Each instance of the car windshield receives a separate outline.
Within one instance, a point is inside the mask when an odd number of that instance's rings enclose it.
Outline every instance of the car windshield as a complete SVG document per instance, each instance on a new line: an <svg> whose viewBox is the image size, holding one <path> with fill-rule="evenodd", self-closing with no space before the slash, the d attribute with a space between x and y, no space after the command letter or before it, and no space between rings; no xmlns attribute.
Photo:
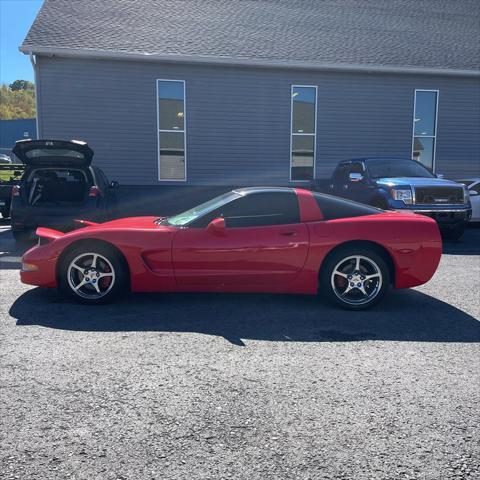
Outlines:
<svg viewBox="0 0 480 480"><path fill-rule="evenodd" d="M235 192L228 192L184 212L179 214L162 220L162 223L174 226L184 226L210 212L242 196Z"/></svg>
<svg viewBox="0 0 480 480"><path fill-rule="evenodd" d="M473 185L474 181L470 180L466 180L468 179L464 180L455 180L455 182L460 183L468 187L472 185Z"/></svg>
<svg viewBox="0 0 480 480"><path fill-rule="evenodd" d="M365 162L371 178L405 177L422 177L433 178L435 177L429 170L419 163L413 160L377 159L370 159Z"/></svg>

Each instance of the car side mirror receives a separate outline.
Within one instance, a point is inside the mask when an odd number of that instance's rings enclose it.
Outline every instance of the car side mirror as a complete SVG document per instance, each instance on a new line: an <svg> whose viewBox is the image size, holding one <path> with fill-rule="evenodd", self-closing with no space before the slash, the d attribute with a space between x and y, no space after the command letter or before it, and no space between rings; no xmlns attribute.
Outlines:
<svg viewBox="0 0 480 480"><path fill-rule="evenodd" d="M471 197L476 196L480 195L479 194L476 190L469 190L469 194Z"/></svg>
<svg viewBox="0 0 480 480"><path fill-rule="evenodd" d="M118 189L120 185L119 184L117 181L111 181L110 186L110 188L114 189Z"/></svg>
<svg viewBox="0 0 480 480"><path fill-rule="evenodd" d="M220 217L214 219L209 223L207 227L207 231L213 234L218 235L224 235L226 227L225 220L225 219Z"/></svg>
<svg viewBox="0 0 480 480"><path fill-rule="evenodd" d="M442 174L438 173L437 175L436 173L436 177L440 179L444 179L445 178L444 174Z"/></svg>
<svg viewBox="0 0 480 480"><path fill-rule="evenodd" d="M362 174L360 173L351 173L350 172L349 177L350 182L354 183L361 182L364 178Z"/></svg>

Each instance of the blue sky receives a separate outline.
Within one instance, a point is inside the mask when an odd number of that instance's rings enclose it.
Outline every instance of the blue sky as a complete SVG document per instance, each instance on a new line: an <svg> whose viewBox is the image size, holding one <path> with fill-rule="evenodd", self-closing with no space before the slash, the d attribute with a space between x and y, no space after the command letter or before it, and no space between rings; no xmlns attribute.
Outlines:
<svg viewBox="0 0 480 480"><path fill-rule="evenodd" d="M30 62L29 57L19 52L18 48L25 36L44 0L0 0L0 83L11 83L17 79L21 79L33 81L33 70Z"/></svg>

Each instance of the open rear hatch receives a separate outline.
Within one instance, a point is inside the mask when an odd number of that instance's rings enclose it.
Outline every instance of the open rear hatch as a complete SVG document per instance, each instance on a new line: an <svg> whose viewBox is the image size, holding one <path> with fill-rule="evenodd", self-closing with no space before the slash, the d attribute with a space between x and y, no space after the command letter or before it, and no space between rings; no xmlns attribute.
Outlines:
<svg viewBox="0 0 480 480"><path fill-rule="evenodd" d="M72 168L77 167L88 167L91 163L93 156L93 152L88 145L84 142L76 140L67 141L59 140L33 140L27 139L17 141L13 149L13 153L27 166L34 166L42 167L46 166L53 167L59 166Z"/></svg>

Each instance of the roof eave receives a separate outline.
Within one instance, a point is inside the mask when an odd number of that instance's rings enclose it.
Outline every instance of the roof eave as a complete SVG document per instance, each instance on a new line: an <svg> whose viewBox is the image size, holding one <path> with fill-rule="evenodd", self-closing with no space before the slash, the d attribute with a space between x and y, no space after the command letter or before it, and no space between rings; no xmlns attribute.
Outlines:
<svg viewBox="0 0 480 480"><path fill-rule="evenodd" d="M463 77L480 77L480 70L431 68L427 67L413 67L349 64L338 64L303 61L256 59L194 55L155 54L151 53L124 52L104 50L64 48L41 46L23 45L18 48L22 53L31 55L58 56L62 57L120 60L178 63L220 65L251 67L278 68L286 68L312 70L375 73L398 74L435 75Z"/></svg>

